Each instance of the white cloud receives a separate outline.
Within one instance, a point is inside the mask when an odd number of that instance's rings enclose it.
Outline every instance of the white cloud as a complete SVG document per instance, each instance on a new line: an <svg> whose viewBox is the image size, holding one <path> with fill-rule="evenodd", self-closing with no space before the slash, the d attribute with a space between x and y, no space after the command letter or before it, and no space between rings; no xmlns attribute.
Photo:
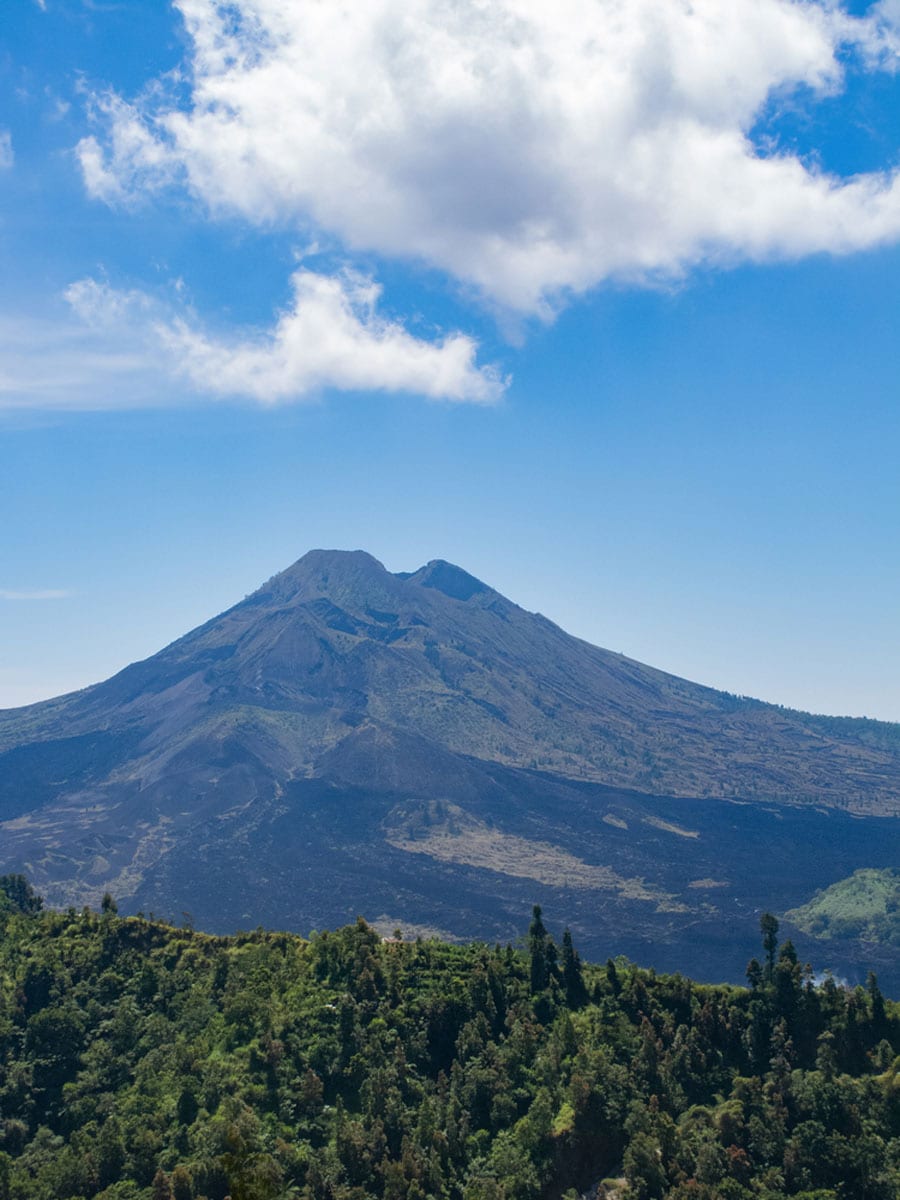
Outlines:
<svg viewBox="0 0 900 1200"><path fill-rule="evenodd" d="M342 389L408 391L436 399L484 402L497 400L507 385L493 367L476 367L476 344L469 337L456 333L434 344L411 336L402 325L380 318L376 308L381 289L369 279L350 273L332 277L301 268L293 276L293 306L280 316L274 329L251 340L230 341L209 336L182 322L158 329L161 337L179 367L199 389L217 394L247 396L268 404L315 392L326 386Z"/></svg>
<svg viewBox="0 0 900 1200"><path fill-rule="evenodd" d="M458 332L433 342L414 337L402 325L378 314L379 287L367 278L348 272L330 276L299 268L293 276L293 302L269 330L210 334L190 311L134 290L122 290L93 279L79 280L65 291L70 317L55 321L0 321L0 408L47 408L96 409L160 406L190 399L237 398L269 404L307 399L326 389L406 392L449 401L489 403L499 398L507 384L494 368L476 364L477 343Z"/></svg>
<svg viewBox="0 0 900 1200"><path fill-rule="evenodd" d="M881 0L870 9L868 20L864 24L861 42L873 65L895 72L900 71L900 0Z"/></svg>
<svg viewBox="0 0 900 1200"><path fill-rule="evenodd" d="M95 119L103 121L110 133L106 151L94 137L87 137L78 144L78 155L86 187L92 195L109 203L126 203L140 191L154 190L174 183L178 175L177 165L169 150L146 125L138 110L112 93L94 98L92 107Z"/></svg>
<svg viewBox="0 0 900 1200"><path fill-rule="evenodd" d="M762 153L751 140L754 123L779 94L801 87L823 96L841 89L843 55L857 50L870 67L897 68L898 0L884 0L864 19L852 18L831 0L473 0L368 0L363 4L250 0L176 0L192 41L190 102L183 108L159 86L135 104L111 95L97 102L106 126L79 146L85 181L93 195L118 203L178 181L216 213L238 214L257 224L330 231L352 249L425 260L513 309L544 312L561 293L582 291L611 276L638 281L677 274L699 263L791 258L820 251L846 253L900 237L900 185L896 171L839 179L787 153Z"/></svg>
<svg viewBox="0 0 900 1200"><path fill-rule="evenodd" d="M71 595L70 591L58 589L46 589L16 590L0 588L0 600L9 601L36 601L65 599Z"/></svg>
<svg viewBox="0 0 900 1200"><path fill-rule="evenodd" d="M4 169L8 169L13 166L15 158L12 142L11 134L7 131L0 130L0 170Z"/></svg>

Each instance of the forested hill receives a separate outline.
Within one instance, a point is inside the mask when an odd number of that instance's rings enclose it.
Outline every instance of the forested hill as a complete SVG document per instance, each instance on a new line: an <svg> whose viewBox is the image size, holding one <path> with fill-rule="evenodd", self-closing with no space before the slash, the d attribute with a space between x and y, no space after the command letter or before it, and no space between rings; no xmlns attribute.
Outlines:
<svg viewBox="0 0 900 1200"><path fill-rule="evenodd" d="M279 1200L297 1196L310 1200L548 1200L601 1185L595 1195L633 1200L738 1200L802 1195L808 1200L896 1200L900 1182L900 1010L871 984L848 992L829 981L815 988L769 918L760 962L750 965L751 989L697 985L680 976L658 976L623 962L583 967L568 937L557 948L536 909L524 949L381 939L365 922L309 938L259 931L225 939L107 911L46 913L21 876L0 879L0 1196L4 1200Z"/></svg>

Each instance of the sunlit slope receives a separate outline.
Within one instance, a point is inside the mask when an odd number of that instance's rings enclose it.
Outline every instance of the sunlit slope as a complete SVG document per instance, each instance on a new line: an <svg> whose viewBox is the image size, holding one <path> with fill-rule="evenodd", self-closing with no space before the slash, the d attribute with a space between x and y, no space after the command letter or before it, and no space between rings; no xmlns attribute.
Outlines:
<svg viewBox="0 0 900 1200"><path fill-rule="evenodd" d="M886 868L882 870L862 869L821 891L806 904L787 913L787 918L805 932L822 939L860 939L900 949L900 871Z"/></svg>

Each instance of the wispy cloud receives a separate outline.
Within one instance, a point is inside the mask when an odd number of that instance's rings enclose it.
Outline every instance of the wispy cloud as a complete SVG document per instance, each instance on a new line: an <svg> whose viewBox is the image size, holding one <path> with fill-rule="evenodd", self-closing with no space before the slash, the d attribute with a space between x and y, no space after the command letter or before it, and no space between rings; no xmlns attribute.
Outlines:
<svg viewBox="0 0 900 1200"><path fill-rule="evenodd" d="M797 89L812 103L841 91L845 61L855 56L864 69L897 69L899 0L884 0L856 19L833 0L557 0L457 0L369 0L364 4L286 4L279 0L176 0L192 40L188 101L167 93L164 80L135 102L110 94L95 97L98 129L79 146L86 186L109 203L131 202L161 187L183 186L214 213L236 214L263 226L317 226L341 237L345 246L430 262L514 310L551 312L555 299L613 277L640 282L676 275L702 263L793 258L817 252L846 253L900 238L900 178L894 168L844 179L776 147L765 153L753 142L752 128L773 99Z"/></svg>
<svg viewBox="0 0 900 1200"><path fill-rule="evenodd" d="M57 600L69 598L72 593L64 589L14 589L0 588L0 600L9 601L36 601Z"/></svg>
<svg viewBox="0 0 900 1200"><path fill-rule="evenodd" d="M9 169L14 165L15 157L13 148L11 135L8 131L0 130L0 169Z"/></svg>
<svg viewBox="0 0 900 1200"><path fill-rule="evenodd" d="M92 328L71 312L62 311L51 318L33 317L0 317L0 410L33 409L73 409L83 411L159 404L163 378L141 334L120 327L116 332Z"/></svg>

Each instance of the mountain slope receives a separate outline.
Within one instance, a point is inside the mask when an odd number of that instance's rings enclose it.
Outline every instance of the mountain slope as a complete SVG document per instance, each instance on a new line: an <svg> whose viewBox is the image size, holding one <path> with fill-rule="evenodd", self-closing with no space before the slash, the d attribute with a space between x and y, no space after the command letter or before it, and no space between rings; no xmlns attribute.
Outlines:
<svg viewBox="0 0 900 1200"><path fill-rule="evenodd" d="M890 746L891 725L875 740L879 723L828 720L738 698L685 681L575 639L539 615L527 613L458 568L437 561L408 576L393 576L365 553L312 552L234 608L109 681L63 699L0 715L0 752L28 742L114 733L128 741L128 762L148 758L165 768L175 752L198 737L205 745L232 743L237 725L282 746L293 769L315 774L318 756L363 726L404 730L437 742L448 750L492 761L661 794L826 803L859 811L899 811L900 745ZM84 751L96 763L95 744Z"/></svg>
<svg viewBox="0 0 900 1200"><path fill-rule="evenodd" d="M594 904L651 910L671 927L673 913L718 907L692 882L735 872L716 868L715 804L689 808L702 829L682 834L678 815L688 802L729 799L764 807L816 806L845 827L839 811L888 818L900 812L900 743L897 726L813 717L704 688L573 638L541 616L526 612L457 567L437 560L410 574L392 575L367 553L313 551L237 605L155 655L82 692L0 715L0 868L27 869L53 901L81 903L108 887L137 903L200 908L207 923L268 920L300 927L335 923L378 899L386 915L441 921L450 932L495 930L503 912L559 878ZM219 873L225 865L242 884L240 900L222 900ZM533 844L545 867L522 876L522 843ZM273 895L248 903L245 888L272 874ZM426 805L433 800L457 806L456 829ZM677 848L684 878L670 879L672 851L659 852L659 839ZM462 886L467 892L465 920L447 911ZM427 806L412 812L413 838L400 828L409 802ZM876 861L859 862L839 853L841 873ZM756 832L762 839L763 817L741 816ZM610 886L583 887L584 880L603 878ZM327 869L339 871L341 883L329 886ZM802 820L792 808L781 824Z"/></svg>

